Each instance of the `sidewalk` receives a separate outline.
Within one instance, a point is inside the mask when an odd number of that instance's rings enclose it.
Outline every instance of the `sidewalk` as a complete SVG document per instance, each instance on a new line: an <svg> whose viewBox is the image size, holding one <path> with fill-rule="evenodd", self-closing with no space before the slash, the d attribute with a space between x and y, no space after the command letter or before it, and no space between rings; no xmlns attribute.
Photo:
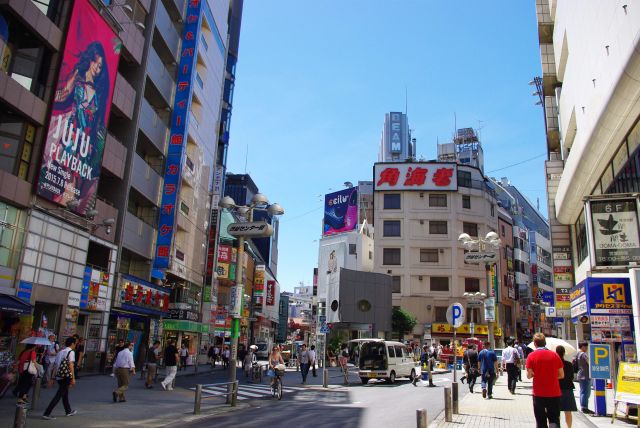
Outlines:
<svg viewBox="0 0 640 428"><path fill-rule="evenodd" d="M69 397L72 408L79 413L72 417L65 417L61 401L52 413L57 419L50 421L40 419L44 410L57 390L56 386L42 390L35 409L27 412L27 427L106 427L159 427L181 421L192 421L204 416L231 411L248 405L239 402L237 407L233 408L219 400L203 403L201 416L193 416L194 392L188 388L198 382L214 383L227 382L228 371L217 366L215 370L206 365L200 365L197 374L192 366L185 371L178 371L176 379L176 387L174 391L164 391L157 382L151 390L145 389L139 373L131 377L126 403L113 403L111 393L116 385L116 379L106 375L92 375L80 376L75 387L70 390ZM16 400L9 390L0 401L0 428L12 427L16 408ZM164 370L160 370L158 381L164 379ZM242 369L238 369L239 377Z"/></svg>
<svg viewBox="0 0 640 428"><path fill-rule="evenodd" d="M534 418L531 392L532 388L532 382L523 376L523 382L518 382L515 396L509 393L506 386L507 378L506 374L499 377L493 390L494 400L482 399L481 389L478 383L474 389L475 394L466 394L459 404L459 414L453 414L453 422L446 422L444 412L437 416L435 420L430 424L430 428L449 428L465 426L471 427L510 428L535 428L536 424ZM613 425L610 418L587 416L579 412L573 412L573 428L614 427L628 427L635 426L635 420L632 424L617 419ZM565 427L564 413L561 413L561 426ZM467 384L459 384L459 390L467 388ZM612 404L609 410L613 409Z"/></svg>

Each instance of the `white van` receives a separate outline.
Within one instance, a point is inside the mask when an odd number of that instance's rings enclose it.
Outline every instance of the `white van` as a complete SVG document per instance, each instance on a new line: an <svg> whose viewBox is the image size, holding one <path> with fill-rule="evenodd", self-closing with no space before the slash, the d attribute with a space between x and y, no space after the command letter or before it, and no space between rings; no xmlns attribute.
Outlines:
<svg viewBox="0 0 640 428"><path fill-rule="evenodd" d="M407 377L412 380L415 376L421 376L420 363L413 360L413 354L409 353L405 345L400 342L394 341L388 341L381 339L357 339L352 341L359 344L360 350L358 362L359 376L363 384L368 383L369 379L384 379L391 383L395 382L396 378L401 377Z"/></svg>

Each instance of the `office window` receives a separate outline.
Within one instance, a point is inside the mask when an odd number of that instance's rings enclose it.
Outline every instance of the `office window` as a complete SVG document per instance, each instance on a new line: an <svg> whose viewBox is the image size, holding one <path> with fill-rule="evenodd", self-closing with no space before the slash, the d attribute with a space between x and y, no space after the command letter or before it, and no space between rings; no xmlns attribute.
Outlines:
<svg viewBox="0 0 640 428"><path fill-rule="evenodd" d="M401 291L401 276L392 276L392 292L395 293L400 293Z"/></svg>
<svg viewBox="0 0 640 428"><path fill-rule="evenodd" d="M400 220L385 220L383 223L383 237L401 237L401 224Z"/></svg>
<svg viewBox="0 0 640 428"><path fill-rule="evenodd" d="M373 252L371 251L369 251L369 260L372 260L373 258Z"/></svg>
<svg viewBox="0 0 640 428"><path fill-rule="evenodd" d="M431 277L430 280L430 289L433 293L434 291L441 292L448 292L449 290L449 278L447 277Z"/></svg>
<svg viewBox="0 0 640 428"><path fill-rule="evenodd" d="M447 311L447 307L445 306L439 307L441 306L436 306L435 309L435 318L434 322L439 323L447 323L446 315Z"/></svg>
<svg viewBox="0 0 640 428"><path fill-rule="evenodd" d="M401 207L401 201L400 194L384 194L384 209L400 209Z"/></svg>
<svg viewBox="0 0 640 428"><path fill-rule="evenodd" d="M445 221L429 221L429 233L432 234L447 234L447 222Z"/></svg>
<svg viewBox="0 0 640 428"><path fill-rule="evenodd" d="M495 216L495 206L494 204L490 204L490 214L492 217Z"/></svg>
<svg viewBox="0 0 640 428"><path fill-rule="evenodd" d="M506 235L505 229L504 225L501 225L501 234L504 238Z"/></svg>
<svg viewBox="0 0 640 428"><path fill-rule="evenodd" d="M349 255L353 255L357 254L357 245L355 244L349 244Z"/></svg>
<svg viewBox="0 0 640 428"><path fill-rule="evenodd" d="M444 194L430 194L429 197L429 206L432 207L447 207L447 196Z"/></svg>
<svg viewBox="0 0 640 428"><path fill-rule="evenodd" d="M466 187L471 188L472 186L471 172L469 171L464 171L458 170L458 183L459 187Z"/></svg>
<svg viewBox="0 0 640 428"><path fill-rule="evenodd" d="M401 265L401 248L383 248L383 265Z"/></svg>
<svg viewBox="0 0 640 428"><path fill-rule="evenodd" d="M478 235L478 225L475 223L470 223L464 222L463 225L463 232L466 233L472 237L477 237Z"/></svg>
<svg viewBox="0 0 640 428"><path fill-rule="evenodd" d="M462 198L462 207L466 209L471 209L471 199L469 195L463 195Z"/></svg>
<svg viewBox="0 0 640 428"><path fill-rule="evenodd" d="M480 290L480 280L477 278L465 278L465 292L473 293L481 291Z"/></svg>
<svg viewBox="0 0 640 428"><path fill-rule="evenodd" d="M437 249L420 249L420 262L423 263L438 263L439 261L439 250Z"/></svg>

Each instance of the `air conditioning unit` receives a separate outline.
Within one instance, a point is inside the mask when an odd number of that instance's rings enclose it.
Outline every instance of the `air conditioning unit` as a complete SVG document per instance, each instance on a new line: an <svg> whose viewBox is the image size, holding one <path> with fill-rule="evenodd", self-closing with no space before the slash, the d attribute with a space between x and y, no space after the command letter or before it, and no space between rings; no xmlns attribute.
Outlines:
<svg viewBox="0 0 640 428"><path fill-rule="evenodd" d="M388 270L387 273L388 274L392 274L392 270Z"/></svg>
<svg viewBox="0 0 640 428"><path fill-rule="evenodd" d="M420 198L424 198L424 193L421 192L419 195Z"/></svg>
<svg viewBox="0 0 640 428"><path fill-rule="evenodd" d="M439 253L442 254L444 254L444 249L440 248L442 249L439 249Z"/></svg>
<svg viewBox="0 0 640 428"><path fill-rule="evenodd" d="M424 225L424 220L420 220L419 223L420 221L420 225Z"/></svg>
<svg viewBox="0 0 640 428"><path fill-rule="evenodd" d="M419 277L418 275L418 280L421 281L423 280L423 276L421 274Z"/></svg>

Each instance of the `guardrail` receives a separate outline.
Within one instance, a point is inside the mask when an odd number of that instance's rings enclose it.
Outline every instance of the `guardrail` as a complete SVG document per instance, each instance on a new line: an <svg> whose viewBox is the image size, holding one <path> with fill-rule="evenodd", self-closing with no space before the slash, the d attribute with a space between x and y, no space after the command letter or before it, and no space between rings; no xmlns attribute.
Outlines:
<svg viewBox="0 0 640 428"><path fill-rule="evenodd" d="M197 384L195 393L194 414L200 414L201 410L201 405L202 399L210 398L220 396L227 396L227 402L232 406L236 406L239 381L235 380L237 381L231 382L213 384L210 386L227 386L227 392L207 392L207 396L203 397L202 390L203 384Z"/></svg>

